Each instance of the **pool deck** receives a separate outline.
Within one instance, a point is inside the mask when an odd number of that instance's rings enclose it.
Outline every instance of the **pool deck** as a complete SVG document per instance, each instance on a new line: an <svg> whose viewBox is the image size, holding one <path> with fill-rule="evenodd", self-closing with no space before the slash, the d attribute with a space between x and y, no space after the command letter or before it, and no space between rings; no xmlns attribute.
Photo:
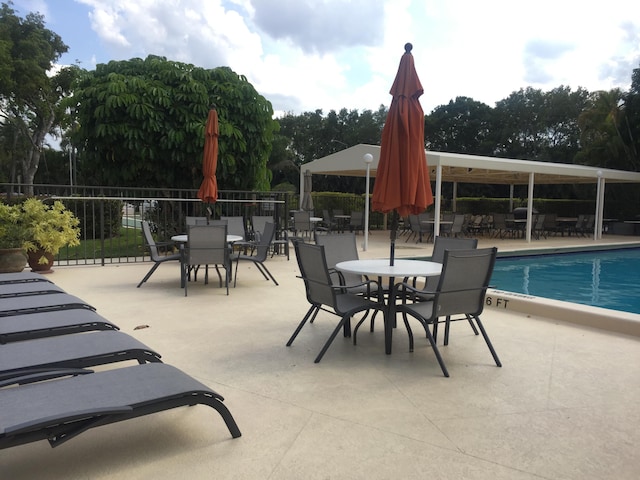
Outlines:
<svg viewBox="0 0 640 480"><path fill-rule="evenodd" d="M205 406L179 409L93 429L52 450L45 441L0 451L1 477L12 480L41 479L390 479L637 479L640 466L640 338L636 336L568 321L538 300L527 312L512 308L487 308L481 317L504 366L496 367L484 342L463 321L452 325L450 345L440 349L452 377L444 378L426 340L417 335L415 352L409 353L405 329L394 331L393 354L385 355L380 321L374 333L360 331L357 347L339 335L319 365L312 362L338 318L322 312L313 324L305 326L291 348L284 344L308 308L294 255L290 260L278 255L266 263L280 285L265 281L252 265L240 264L237 286L227 295L215 282L205 286L201 281L190 286L188 298L180 288L178 264L163 264L140 290L134 287L151 266L137 263L104 266L56 267L50 278L61 287L94 305L99 313L163 355L163 360L185 371L222 394L244 435L233 440L216 412ZM480 247L497 245L500 252L592 246L640 245L640 237L606 237L598 241L587 238L557 237L537 241L480 239ZM389 250L389 232L373 232L362 258L386 258ZM432 244L406 243L401 236L397 242L397 257L430 256Z"/></svg>

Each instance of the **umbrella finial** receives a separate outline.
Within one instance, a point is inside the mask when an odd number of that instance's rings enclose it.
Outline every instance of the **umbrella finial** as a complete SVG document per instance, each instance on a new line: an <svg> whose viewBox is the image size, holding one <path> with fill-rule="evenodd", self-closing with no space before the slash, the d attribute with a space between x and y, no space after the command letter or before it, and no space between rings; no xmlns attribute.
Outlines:
<svg viewBox="0 0 640 480"><path fill-rule="evenodd" d="M413 47L411 43L406 43L404 47L405 49L405 53L411 53L411 51Z"/></svg>

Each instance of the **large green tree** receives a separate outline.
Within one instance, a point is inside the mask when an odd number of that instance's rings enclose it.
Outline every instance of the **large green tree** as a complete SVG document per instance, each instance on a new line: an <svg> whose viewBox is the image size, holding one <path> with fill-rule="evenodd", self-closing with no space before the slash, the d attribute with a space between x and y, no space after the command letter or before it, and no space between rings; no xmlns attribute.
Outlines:
<svg viewBox="0 0 640 480"><path fill-rule="evenodd" d="M287 182L297 186L300 168L306 163L359 143L379 144L387 110L383 105L376 111L366 110L362 111L342 109L337 112L333 109L325 116L322 109L297 115L290 113L279 119L280 127L279 139L274 148L270 165L278 182ZM351 177L332 177L315 176L313 190L322 191L362 192L363 188L363 179Z"/></svg>
<svg viewBox="0 0 640 480"><path fill-rule="evenodd" d="M8 164L9 178L15 182L20 174L26 186L26 194L32 194L33 179L38 168L43 148L47 135L52 133L64 114L61 104L61 99L68 94L76 69L67 67L52 75L53 65L67 49L61 38L46 27L42 15L30 13L24 19L16 15L9 2L0 6L0 122L2 147Z"/></svg>
<svg viewBox="0 0 640 480"><path fill-rule="evenodd" d="M266 164L271 151L273 134L279 126L273 119L272 105L244 78L226 67L206 69L151 55L144 59L134 59L98 65L95 70L87 72L79 79L69 103L77 123L71 141L79 148L84 177L106 185L153 187L196 188L200 185L205 125L209 109L215 105L219 118L219 151L217 177L219 189L269 190L270 174Z"/></svg>

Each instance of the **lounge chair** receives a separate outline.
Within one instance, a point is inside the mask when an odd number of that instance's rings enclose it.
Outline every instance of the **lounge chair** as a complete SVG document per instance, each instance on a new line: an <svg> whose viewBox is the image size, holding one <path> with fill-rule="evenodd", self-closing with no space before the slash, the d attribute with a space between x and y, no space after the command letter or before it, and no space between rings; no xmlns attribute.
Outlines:
<svg viewBox="0 0 640 480"><path fill-rule="evenodd" d="M130 335L117 331L99 331L58 336L11 343L0 346L0 380L15 377L53 368L83 368L130 360L135 360L141 363L160 362L160 355Z"/></svg>
<svg viewBox="0 0 640 480"><path fill-rule="evenodd" d="M13 273L4 273L0 274L0 284L24 283L29 282L44 282L53 283L47 278L42 274L31 272L15 272Z"/></svg>
<svg viewBox="0 0 640 480"><path fill-rule="evenodd" d="M53 283L49 282L29 281L31 282L10 283L0 284L0 298L23 296L40 295L49 294L66 293L63 289Z"/></svg>
<svg viewBox="0 0 640 480"><path fill-rule="evenodd" d="M42 312L0 317L0 344L32 339L90 331L109 330L119 330L117 326L94 311L83 309L73 309Z"/></svg>
<svg viewBox="0 0 640 480"><path fill-rule="evenodd" d="M64 293L58 293L50 295L35 295L11 297L4 297L0 303L0 317L8 316L60 310L79 309L95 310L96 309L76 296Z"/></svg>
<svg viewBox="0 0 640 480"><path fill-rule="evenodd" d="M77 376L68 377L69 372L62 369L59 374L67 376L46 381L0 389L0 449L47 439L53 448L91 428L121 421L182 406L201 404L210 406L219 412L233 437L240 437L241 433L232 415L222 402L224 398L198 381L174 367L163 363L144 364L95 372L74 369L71 373ZM43 379L57 375L55 371L42 373Z"/></svg>

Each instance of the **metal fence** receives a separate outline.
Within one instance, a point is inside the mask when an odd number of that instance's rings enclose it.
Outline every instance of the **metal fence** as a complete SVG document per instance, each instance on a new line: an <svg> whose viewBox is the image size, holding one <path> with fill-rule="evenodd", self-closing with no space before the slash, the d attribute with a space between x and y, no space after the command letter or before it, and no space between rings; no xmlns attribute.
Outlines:
<svg viewBox="0 0 640 480"><path fill-rule="evenodd" d="M119 188L58 185L34 185L34 195L44 201L60 200L80 219L81 247L68 247L61 250L56 258L56 265L102 264L139 262L149 259L144 240L141 234L140 223L144 219L150 222L157 241L168 241L173 234L184 233L187 216L207 216L214 219L223 216L242 216L248 223L253 215L265 215L272 216L279 232L287 228L293 203L297 204L297 195L281 192L220 191L218 201L213 204L202 203L197 197L197 190L134 188ZM22 198L23 184L0 184L2 199L8 202Z"/></svg>

